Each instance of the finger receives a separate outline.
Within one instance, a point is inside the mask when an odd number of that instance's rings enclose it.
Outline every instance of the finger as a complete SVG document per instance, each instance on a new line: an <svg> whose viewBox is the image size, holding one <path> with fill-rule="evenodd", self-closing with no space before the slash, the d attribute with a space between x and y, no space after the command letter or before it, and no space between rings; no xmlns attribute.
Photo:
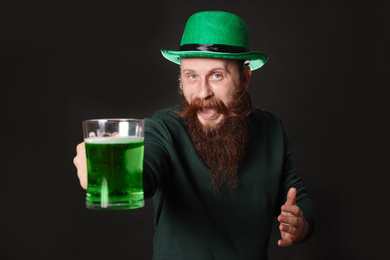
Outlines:
<svg viewBox="0 0 390 260"><path fill-rule="evenodd" d="M293 241L292 239L281 239L278 241L278 245L282 247L288 246L292 245Z"/></svg>
<svg viewBox="0 0 390 260"><path fill-rule="evenodd" d="M79 143L76 147L77 154L78 153L85 153L85 142L81 142L83 143Z"/></svg>
<svg viewBox="0 0 390 260"><path fill-rule="evenodd" d="M292 216L280 215L279 214L278 220L281 224L285 225L298 227L302 225L302 219L297 217Z"/></svg>
<svg viewBox="0 0 390 260"><path fill-rule="evenodd" d="M281 208L282 212L290 213L297 216L300 216L300 208L298 206L294 205L283 205Z"/></svg>
<svg viewBox="0 0 390 260"><path fill-rule="evenodd" d="M299 229L293 226L287 225L280 224L282 225L279 225L279 230L283 232L288 233L294 236L295 235L297 234L298 230Z"/></svg>
<svg viewBox="0 0 390 260"><path fill-rule="evenodd" d="M286 205L296 205L296 196L297 192L295 188L290 188L290 189L287 195L287 200L285 204Z"/></svg>
<svg viewBox="0 0 390 260"><path fill-rule="evenodd" d="M87 180L83 179L80 179L79 183L80 181L80 186L85 190L87 190L88 184L87 185Z"/></svg>
<svg viewBox="0 0 390 260"><path fill-rule="evenodd" d="M76 151L77 153L73 160L73 164L74 163L76 167L80 166L85 158L86 156L85 145L84 141L76 146Z"/></svg>
<svg viewBox="0 0 390 260"><path fill-rule="evenodd" d="M79 157L75 156L77 157L74 157L73 162L76 167L80 164L80 162Z"/></svg>

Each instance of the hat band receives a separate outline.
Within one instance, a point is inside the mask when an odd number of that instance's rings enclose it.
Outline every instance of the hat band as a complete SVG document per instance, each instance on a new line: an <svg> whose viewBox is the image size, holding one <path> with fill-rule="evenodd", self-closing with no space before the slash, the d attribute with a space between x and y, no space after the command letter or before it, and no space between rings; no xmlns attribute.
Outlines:
<svg viewBox="0 0 390 260"><path fill-rule="evenodd" d="M249 52L248 48L228 45L216 44L186 44L181 46L180 45L179 51L202 51L206 52L208 51L212 52L231 53L238 53Z"/></svg>

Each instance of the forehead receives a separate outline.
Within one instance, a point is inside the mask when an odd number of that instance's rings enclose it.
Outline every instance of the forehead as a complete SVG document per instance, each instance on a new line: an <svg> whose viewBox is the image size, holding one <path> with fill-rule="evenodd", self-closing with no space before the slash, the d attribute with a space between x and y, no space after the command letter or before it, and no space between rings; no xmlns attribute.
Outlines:
<svg viewBox="0 0 390 260"><path fill-rule="evenodd" d="M217 69L224 70L228 72L233 72L234 70L238 70L237 61L235 60L226 59L206 58L182 58L181 61L181 69L182 71L186 70L203 71L215 70Z"/></svg>

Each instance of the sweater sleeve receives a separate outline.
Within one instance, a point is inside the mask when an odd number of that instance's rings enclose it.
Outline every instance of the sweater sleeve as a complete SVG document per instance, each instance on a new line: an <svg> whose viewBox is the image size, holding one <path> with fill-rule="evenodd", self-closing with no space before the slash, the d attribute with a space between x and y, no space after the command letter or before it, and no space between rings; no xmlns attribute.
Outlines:
<svg viewBox="0 0 390 260"><path fill-rule="evenodd" d="M297 192L296 202L308 222L309 226L308 234L302 242L306 240L311 236L314 231L316 215L316 213L314 205L301 178L296 174L296 170L293 166L291 159L291 148L287 136L283 130L284 136L284 158L283 171L281 181L281 185L279 197L279 204L277 215L279 215L281 206L286 202L289 189L293 187L296 188Z"/></svg>
<svg viewBox="0 0 390 260"><path fill-rule="evenodd" d="M163 180L165 175L169 172L169 157L166 147L169 142L169 137L162 121L157 117L159 116L155 116L151 119L145 119L145 152L144 161L143 180L144 194L145 198L149 198L153 196Z"/></svg>

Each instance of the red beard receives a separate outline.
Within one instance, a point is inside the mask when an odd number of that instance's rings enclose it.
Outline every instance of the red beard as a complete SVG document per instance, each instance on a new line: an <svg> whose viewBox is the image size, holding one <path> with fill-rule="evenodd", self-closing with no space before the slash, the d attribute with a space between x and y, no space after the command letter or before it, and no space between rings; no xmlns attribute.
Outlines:
<svg viewBox="0 0 390 260"><path fill-rule="evenodd" d="M232 190L237 186L238 178L237 173L239 164L244 156L247 137L246 124L246 117L251 113L251 103L249 95L246 91L234 94L233 102L226 106L223 101L212 97L206 100L202 100L198 98L192 100L190 105L182 96L182 106L179 114L183 119L183 123L199 156L203 161L210 171L212 175L212 185L216 194L226 189ZM203 106L215 109L220 114L224 116L221 122L217 124L209 124L203 125L199 120L197 114Z"/></svg>

